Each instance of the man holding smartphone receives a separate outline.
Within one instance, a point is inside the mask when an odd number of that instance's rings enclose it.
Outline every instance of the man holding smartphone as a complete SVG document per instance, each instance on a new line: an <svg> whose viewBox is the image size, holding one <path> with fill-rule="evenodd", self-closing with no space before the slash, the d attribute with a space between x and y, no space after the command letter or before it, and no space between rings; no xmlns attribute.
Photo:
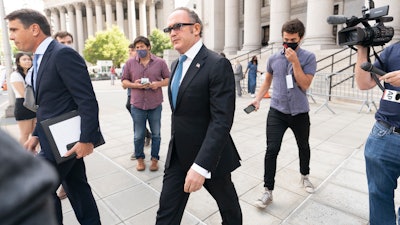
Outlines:
<svg viewBox="0 0 400 225"><path fill-rule="evenodd" d="M254 105L252 104L248 106L243 110L248 114L252 112L256 109Z"/></svg>
<svg viewBox="0 0 400 225"><path fill-rule="evenodd" d="M314 193L314 188L309 179L309 169L310 157L309 136L310 132L309 105L306 92L311 83L317 67L316 59L314 54L299 47L299 44L304 36L305 28L302 22L297 19L286 22L282 27L283 47L282 51L271 56L267 63L267 70L265 79L255 99L251 104L255 106L256 110L260 108L260 102L268 91L273 81L273 94L271 98L270 109L267 118L267 146L264 164L264 183L265 191L261 197L254 203L258 208L264 208L273 201L272 192L274 189L277 160L284 134L289 127L294 133L299 150L300 165L301 183L305 190L309 193Z"/></svg>
<svg viewBox="0 0 400 225"><path fill-rule="evenodd" d="M123 71L122 84L123 88L131 88L131 113L134 124L134 140L135 156L137 160L137 171L143 171L146 167L144 161L145 156L143 151L146 131L146 122L149 122L152 135L151 154L151 162L150 171L158 171L159 152L161 139L160 131L161 125L161 116L163 97L161 88L168 85L169 79L169 70L167 65L164 60L150 53L151 47L150 42L148 38L142 36L138 36L133 43L137 56L129 59L126 63Z"/></svg>

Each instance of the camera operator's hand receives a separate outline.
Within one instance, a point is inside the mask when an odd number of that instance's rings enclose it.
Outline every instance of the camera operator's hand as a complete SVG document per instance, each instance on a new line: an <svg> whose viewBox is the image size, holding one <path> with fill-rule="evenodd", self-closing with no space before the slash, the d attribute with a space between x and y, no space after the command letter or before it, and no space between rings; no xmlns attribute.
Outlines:
<svg viewBox="0 0 400 225"><path fill-rule="evenodd" d="M379 78L380 80L390 84L393 86L400 87L400 70L396 70L398 71L395 71L388 73L383 76L382 76Z"/></svg>
<svg viewBox="0 0 400 225"><path fill-rule="evenodd" d="M357 85L360 90L368 90L376 86L377 85L373 78L371 77L370 73L362 69L361 66L364 63L368 61L368 47L367 47L359 45L356 46L357 50L357 59L355 67L355 78Z"/></svg>
<svg viewBox="0 0 400 225"><path fill-rule="evenodd" d="M360 45L356 45L357 52L359 56L367 57L368 51L368 47L367 47Z"/></svg>

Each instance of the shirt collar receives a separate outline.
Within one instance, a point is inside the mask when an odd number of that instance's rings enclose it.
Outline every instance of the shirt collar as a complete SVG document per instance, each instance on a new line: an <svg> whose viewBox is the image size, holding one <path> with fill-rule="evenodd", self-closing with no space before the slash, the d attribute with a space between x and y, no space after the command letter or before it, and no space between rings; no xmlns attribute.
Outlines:
<svg viewBox="0 0 400 225"><path fill-rule="evenodd" d="M201 39L195 43L186 53L183 53L189 58L187 59L193 60L196 55L197 55L201 48L203 44Z"/></svg>
<svg viewBox="0 0 400 225"><path fill-rule="evenodd" d="M150 54L150 50L149 49L150 58L149 62L150 61L154 61L154 60L156 56L151 53ZM140 62L140 58L137 54L134 58L139 64Z"/></svg>
<svg viewBox="0 0 400 225"><path fill-rule="evenodd" d="M44 54L52 40L54 40L50 37L48 37L42 41L36 50L34 54L44 55Z"/></svg>

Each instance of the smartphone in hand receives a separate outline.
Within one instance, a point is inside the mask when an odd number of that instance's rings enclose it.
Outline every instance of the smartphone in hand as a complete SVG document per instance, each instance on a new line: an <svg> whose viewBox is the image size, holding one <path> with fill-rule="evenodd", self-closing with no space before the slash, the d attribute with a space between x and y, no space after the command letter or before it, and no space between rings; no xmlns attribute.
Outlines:
<svg viewBox="0 0 400 225"><path fill-rule="evenodd" d="M248 114L254 111L255 110L255 106L251 104L251 105L248 106L243 110Z"/></svg>

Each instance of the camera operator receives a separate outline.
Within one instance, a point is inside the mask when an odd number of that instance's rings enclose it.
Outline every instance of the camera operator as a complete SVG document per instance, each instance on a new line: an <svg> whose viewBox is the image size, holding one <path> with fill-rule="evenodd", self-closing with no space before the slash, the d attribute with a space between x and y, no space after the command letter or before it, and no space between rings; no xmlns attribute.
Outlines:
<svg viewBox="0 0 400 225"><path fill-rule="evenodd" d="M396 225L396 217L394 199L394 191L397 186L397 180L400 174L400 81L400 41L384 49L380 55L380 59L374 63L375 67L389 73L379 77L379 80L384 82L385 93L380 101L380 106L375 115L376 122L373 127L365 145L365 156L369 195L369 213L370 225ZM355 69L355 76L358 87L362 90L367 90L373 88L377 84L371 76L376 76L359 68L361 64L368 61L368 47L361 46L357 46L357 61ZM386 95L393 92L394 96Z"/></svg>

